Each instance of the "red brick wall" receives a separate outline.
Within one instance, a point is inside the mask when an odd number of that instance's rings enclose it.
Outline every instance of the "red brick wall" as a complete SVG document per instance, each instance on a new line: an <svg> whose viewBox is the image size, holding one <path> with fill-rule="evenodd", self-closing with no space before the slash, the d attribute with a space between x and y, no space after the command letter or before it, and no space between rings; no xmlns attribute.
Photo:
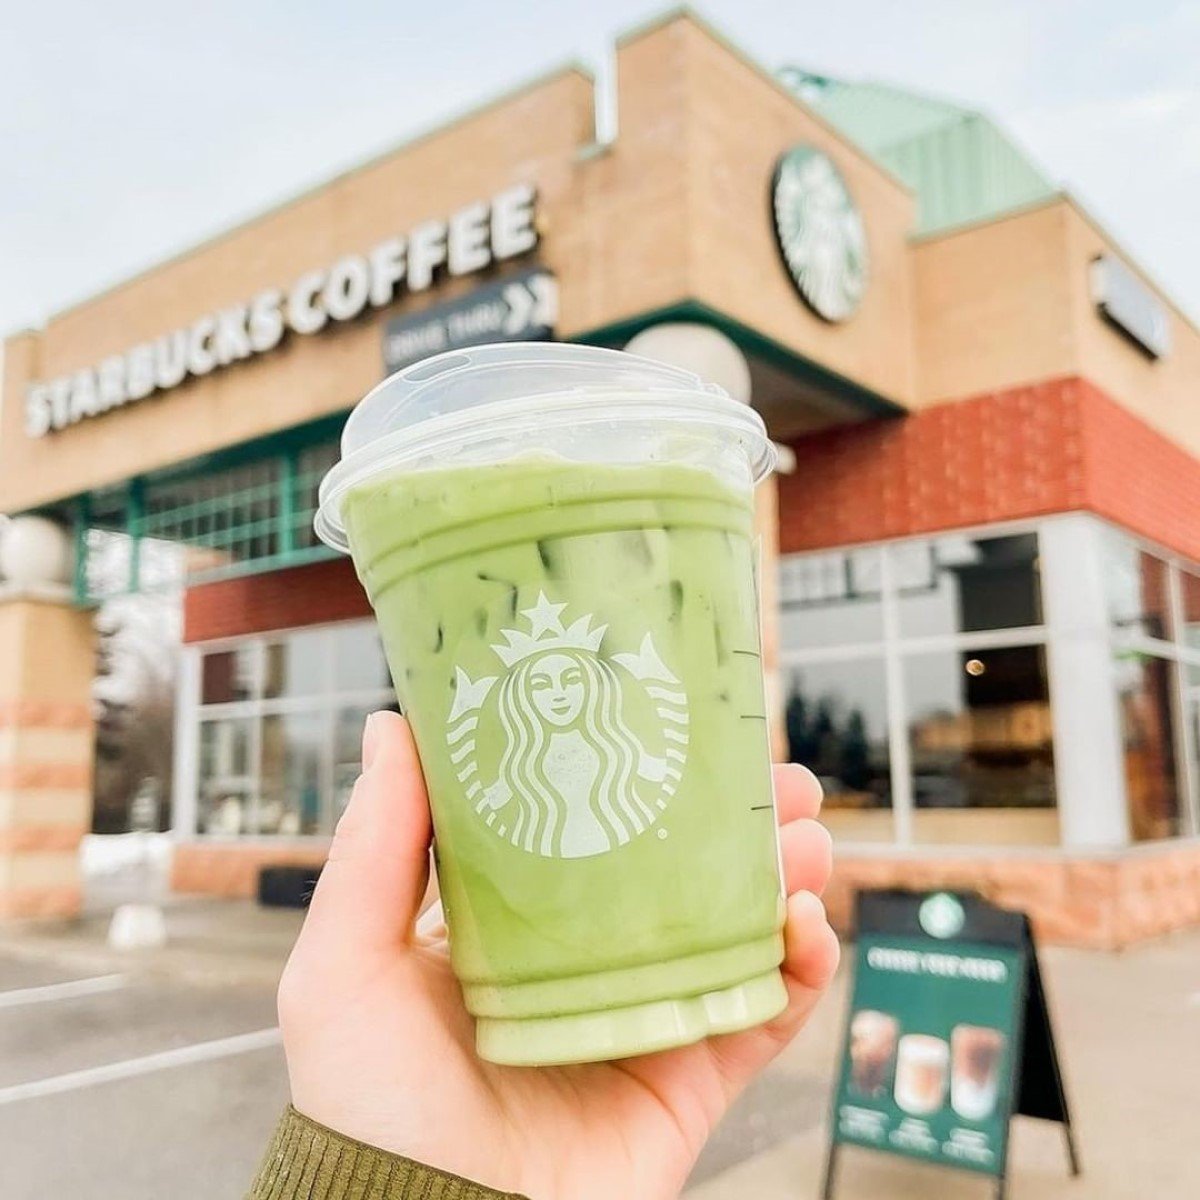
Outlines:
<svg viewBox="0 0 1200 1200"><path fill-rule="evenodd" d="M795 442L797 470L780 481L781 551L794 552L1087 508L1189 556L1200 559L1200 462L1137 419L1086 380L1070 377L948 403L899 419L822 431Z"/></svg>
<svg viewBox="0 0 1200 1200"><path fill-rule="evenodd" d="M1138 418L1083 379L1076 384L1080 394L1084 455L1087 466L1086 507L1193 559L1200 560L1200 461L1144 424Z"/></svg>
<svg viewBox="0 0 1200 1200"><path fill-rule="evenodd" d="M339 558L285 570L213 582L188 589L184 596L183 641L194 642L298 626L371 616L371 607L348 558Z"/></svg>

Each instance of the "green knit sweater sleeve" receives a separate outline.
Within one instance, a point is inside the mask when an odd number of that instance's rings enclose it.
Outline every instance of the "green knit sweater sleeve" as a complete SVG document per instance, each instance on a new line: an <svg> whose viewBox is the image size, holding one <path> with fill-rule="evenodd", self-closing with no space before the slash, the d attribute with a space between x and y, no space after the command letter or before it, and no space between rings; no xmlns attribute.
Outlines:
<svg viewBox="0 0 1200 1200"><path fill-rule="evenodd" d="M246 1200L525 1200L513 1194L497 1191L351 1139L310 1120L289 1106L277 1127Z"/></svg>

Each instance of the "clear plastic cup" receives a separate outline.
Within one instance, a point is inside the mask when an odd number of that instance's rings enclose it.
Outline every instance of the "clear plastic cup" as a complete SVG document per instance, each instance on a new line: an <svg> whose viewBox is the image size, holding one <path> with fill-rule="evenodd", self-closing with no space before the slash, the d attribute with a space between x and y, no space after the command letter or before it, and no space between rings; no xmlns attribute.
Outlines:
<svg viewBox="0 0 1200 1200"><path fill-rule="evenodd" d="M774 463L760 416L691 373L615 351L563 344L505 344L440 355L391 376L357 406L344 429L341 460L322 482L316 530L327 544L350 552L376 614L398 696L414 731L433 809L436 863L456 974L477 1024L477 1051L490 1061L529 1064L600 1060L638 1054L757 1024L782 1011L782 899L761 662L752 490Z"/></svg>

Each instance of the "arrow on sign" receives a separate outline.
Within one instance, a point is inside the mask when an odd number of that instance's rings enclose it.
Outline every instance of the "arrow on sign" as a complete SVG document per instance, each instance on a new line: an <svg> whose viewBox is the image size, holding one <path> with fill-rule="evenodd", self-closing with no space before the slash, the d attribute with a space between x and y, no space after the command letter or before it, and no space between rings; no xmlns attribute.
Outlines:
<svg viewBox="0 0 1200 1200"><path fill-rule="evenodd" d="M529 326L535 305L535 300L531 292L521 283L513 283L504 288L502 295L510 310L505 318L503 327L506 334L512 335Z"/></svg>
<svg viewBox="0 0 1200 1200"><path fill-rule="evenodd" d="M503 289L502 296L509 309L503 323L504 332L510 336L532 327L553 327L557 316L557 283L551 276L542 274L510 284Z"/></svg>
<svg viewBox="0 0 1200 1200"><path fill-rule="evenodd" d="M527 282L529 287L535 298L533 321L535 325L551 328L556 324L558 312L558 289L556 280L550 274L533 275Z"/></svg>

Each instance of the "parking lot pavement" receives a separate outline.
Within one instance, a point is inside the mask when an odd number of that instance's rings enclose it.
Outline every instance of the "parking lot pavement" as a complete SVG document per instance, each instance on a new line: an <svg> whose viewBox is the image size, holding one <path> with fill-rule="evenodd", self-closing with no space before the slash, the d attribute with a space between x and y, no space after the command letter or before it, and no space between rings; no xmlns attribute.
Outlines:
<svg viewBox="0 0 1200 1200"><path fill-rule="evenodd" d="M184 907L169 917L178 940L169 950L133 958L112 955L78 928L25 943L0 942L0 1195L5 1200L70 1197L74 1200L235 1200L242 1195L286 1097L286 1075L274 1025L274 982L296 924L294 916L202 904ZM1058 1126L1017 1119L1011 1157L1012 1195L1018 1199L1177 1200L1200 1194L1200 1161L1194 1152L1195 1080L1200 1077L1200 934L1172 938L1120 955L1050 950L1043 958L1085 1170L1082 1180L1068 1181ZM816 1200L824 1152L829 1090L844 1015L846 968L802 1037L744 1095L713 1138L693 1176L687 1200ZM864 1152L846 1151L835 1200L982 1200L992 1194L987 1181Z"/></svg>
<svg viewBox="0 0 1200 1200"><path fill-rule="evenodd" d="M68 1196L86 1200L206 1200L240 1196L286 1098L286 1077L275 1026L273 988L259 984L202 988L137 975L86 976L51 963L0 956L0 1146L4 1147L0 1192L7 1200ZM265 1046L240 1036L269 1031ZM77 986L110 980L95 991Z"/></svg>

